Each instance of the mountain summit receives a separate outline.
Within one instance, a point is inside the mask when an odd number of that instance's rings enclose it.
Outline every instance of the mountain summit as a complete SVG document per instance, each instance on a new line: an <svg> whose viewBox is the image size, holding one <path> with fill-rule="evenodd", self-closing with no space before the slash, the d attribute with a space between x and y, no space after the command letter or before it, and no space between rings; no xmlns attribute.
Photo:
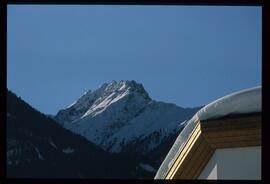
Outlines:
<svg viewBox="0 0 270 184"><path fill-rule="evenodd" d="M189 118L199 109L182 108L170 103L158 102L151 99L141 83L140 84L134 81L126 81L122 80L118 82L114 80L104 84L99 88L93 91L90 90L86 92L76 101L66 108L59 111L55 117L55 119L66 128L85 137L90 141L98 145L105 150L112 152L119 152L126 151L131 149L139 154L146 154L154 149L170 135L179 131L184 126L180 123Z"/></svg>
<svg viewBox="0 0 270 184"><path fill-rule="evenodd" d="M122 99L129 98L129 99L133 98L137 96L136 101L147 102L151 100L148 94L145 90L142 84L136 83L134 80L130 81L126 81L122 80L118 82L114 80L107 83L105 83L100 87L93 91L89 90L84 93L79 99L70 105L65 109L59 111L56 116L56 120L59 120L61 124L69 123L75 121L84 117L89 116L93 117L100 113L101 113L107 109L107 107L113 104Z"/></svg>

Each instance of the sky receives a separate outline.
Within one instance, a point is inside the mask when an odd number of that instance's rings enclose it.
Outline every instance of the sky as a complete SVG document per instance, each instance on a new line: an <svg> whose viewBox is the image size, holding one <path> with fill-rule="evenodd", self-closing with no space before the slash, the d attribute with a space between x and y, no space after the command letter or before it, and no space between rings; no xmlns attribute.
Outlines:
<svg viewBox="0 0 270 184"><path fill-rule="evenodd" d="M205 105L220 97L239 90L261 85L262 29L262 12L261 7L219 6L182 6L96 5L8 5L7 20L7 87L35 108L46 114L56 114L59 110L67 107L89 89L95 90L104 83L113 80L134 80L143 84L152 99L176 104L182 107L192 107Z"/></svg>

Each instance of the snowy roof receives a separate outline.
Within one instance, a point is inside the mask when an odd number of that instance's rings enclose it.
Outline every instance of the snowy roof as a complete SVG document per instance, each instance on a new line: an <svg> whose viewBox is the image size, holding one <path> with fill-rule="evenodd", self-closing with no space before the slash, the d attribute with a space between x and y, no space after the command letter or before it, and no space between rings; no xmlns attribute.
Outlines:
<svg viewBox="0 0 270 184"><path fill-rule="evenodd" d="M256 87L236 92L223 97L207 105L201 109L187 122L185 127L179 135L176 140L174 144L167 155L156 174L155 179L164 179L185 144L199 120L205 120L216 119L224 117L230 115L247 114L252 113L261 112L261 86Z"/></svg>

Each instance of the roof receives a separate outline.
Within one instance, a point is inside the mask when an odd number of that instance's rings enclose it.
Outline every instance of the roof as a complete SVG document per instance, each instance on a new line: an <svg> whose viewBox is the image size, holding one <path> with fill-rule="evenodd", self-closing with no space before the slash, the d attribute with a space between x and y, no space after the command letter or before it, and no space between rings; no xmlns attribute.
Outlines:
<svg viewBox="0 0 270 184"><path fill-rule="evenodd" d="M179 135L176 140L156 174L155 179L164 179L170 169L174 163L177 157L183 148L188 139L189 138L198 122L199 121L206 120L219 119L227 116L234 115L238 115L256 113L261 112L261 86L251 88L233 93L223 97L207 105L201 109L187 122L185 127Z"/></svg>

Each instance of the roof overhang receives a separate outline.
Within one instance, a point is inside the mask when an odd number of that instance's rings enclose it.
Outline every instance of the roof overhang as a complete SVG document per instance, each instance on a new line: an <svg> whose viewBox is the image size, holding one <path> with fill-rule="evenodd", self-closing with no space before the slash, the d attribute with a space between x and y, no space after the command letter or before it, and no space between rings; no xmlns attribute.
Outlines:
<svg viewBox="0 0 270 184"><path fill-rule="evenodd" d="M209 160L216 149L227 148L257 146L261 145L261 113L252 113L249 114L229 116L217 119L207 120L202 121L198 119L194 128L192 132L179 153L170 167L164 178L167 179L197 179Z"/></svg>

